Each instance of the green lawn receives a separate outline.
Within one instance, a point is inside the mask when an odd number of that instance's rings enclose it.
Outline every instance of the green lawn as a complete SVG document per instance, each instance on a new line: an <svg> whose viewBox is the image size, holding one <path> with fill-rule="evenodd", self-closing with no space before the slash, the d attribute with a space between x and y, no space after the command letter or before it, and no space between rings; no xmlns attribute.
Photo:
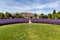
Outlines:
<svg viewBox="0 0 60 40"><path fill-rule="evenodd" d="M38 24L40 23L34 23L30 24L26 23L23 23L19 24L13 24L0 26L0 40L60 40L60 25L46 24L40 24L42 23Z"/></svg>

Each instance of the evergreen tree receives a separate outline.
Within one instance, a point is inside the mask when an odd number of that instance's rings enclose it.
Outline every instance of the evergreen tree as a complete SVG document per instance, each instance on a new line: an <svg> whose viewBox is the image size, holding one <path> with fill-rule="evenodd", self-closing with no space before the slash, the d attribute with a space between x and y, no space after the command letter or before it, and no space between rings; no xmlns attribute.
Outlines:
<svg viewBox="0 0 60 40"><path fill-rule="evenodd" d="M56 14L56 10L53 10L53 15Z"/></svg>
<svg viewBox="0 0 60 40"><path fill-rule="evenodd" d="M57 19L57 15L56 10L53 10L52 18L55 19Z"/></svg>

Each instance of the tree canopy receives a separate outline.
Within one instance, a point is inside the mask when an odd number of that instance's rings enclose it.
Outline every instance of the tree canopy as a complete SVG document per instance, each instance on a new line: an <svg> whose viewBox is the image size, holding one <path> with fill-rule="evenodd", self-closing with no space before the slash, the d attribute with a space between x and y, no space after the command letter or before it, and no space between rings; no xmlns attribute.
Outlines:
<svg viewBox="0 0 60 40"><path fill-rule="evenodd" d="M36 19L37 17L42 18L53 19L60 19L60 11L58 12L55 11L57 10L53 10L53 13L49 13L46 15L43 13L42 13L39 15L35 13L33 17L31 18L35 17ZM24 16L22 15L19 14L21 13L16 13L14 14L7 12L6 13L0 12L0 19L3 18L24 18ZM25 17L26 17L26 16L25 15Z"/></svg>

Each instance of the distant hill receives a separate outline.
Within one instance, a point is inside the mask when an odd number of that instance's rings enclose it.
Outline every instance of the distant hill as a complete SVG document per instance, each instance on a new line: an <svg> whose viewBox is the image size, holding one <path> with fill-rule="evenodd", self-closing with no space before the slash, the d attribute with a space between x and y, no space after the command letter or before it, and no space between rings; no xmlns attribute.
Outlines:
<svg viewBox="0 0 60 40"><path fill-rule="evenodd" d="M34 13L22 12L21 11L20 15L29 17L33 17L34 15Z"/></svg>

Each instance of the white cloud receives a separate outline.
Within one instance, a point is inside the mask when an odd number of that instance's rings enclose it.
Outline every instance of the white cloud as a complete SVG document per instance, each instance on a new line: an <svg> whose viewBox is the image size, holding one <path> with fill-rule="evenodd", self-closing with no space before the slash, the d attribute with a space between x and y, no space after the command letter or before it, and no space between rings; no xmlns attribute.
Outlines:
<svg viewBox="0 0 60 40"><path fill-rule="evenodd" d="M55 8L59 6L58 3L50 3L46 4L37 6L37 8L41 9L46 8Z"/></svg>
<svg viewBox="0 0 60 40"><path fill-rule="evenodd" d="M51 8L55 8L60 7L60 5L59 7L60 1L58 1L50 3L45 4L33 3L29 3L27 0L26 3L30 5L26 5L22 3L17 2L15 3L14 0L7 0L3 1L5 0L0 0L0 9L1 7L0 11L5 11L3 12L7 11L14 12L15 11L16 12L21 11L25 11L33 9L36 9L34 8L38 9ZM9 6L8 3L13 3L14 1L15 4L11 6ZM39 13L44 11L39 10L38 12L38 10L34 12L38 13L39 11ZM41 0L36 0L38 2ZM21 5L21 6L18 5L22 4Z"/></svg>

